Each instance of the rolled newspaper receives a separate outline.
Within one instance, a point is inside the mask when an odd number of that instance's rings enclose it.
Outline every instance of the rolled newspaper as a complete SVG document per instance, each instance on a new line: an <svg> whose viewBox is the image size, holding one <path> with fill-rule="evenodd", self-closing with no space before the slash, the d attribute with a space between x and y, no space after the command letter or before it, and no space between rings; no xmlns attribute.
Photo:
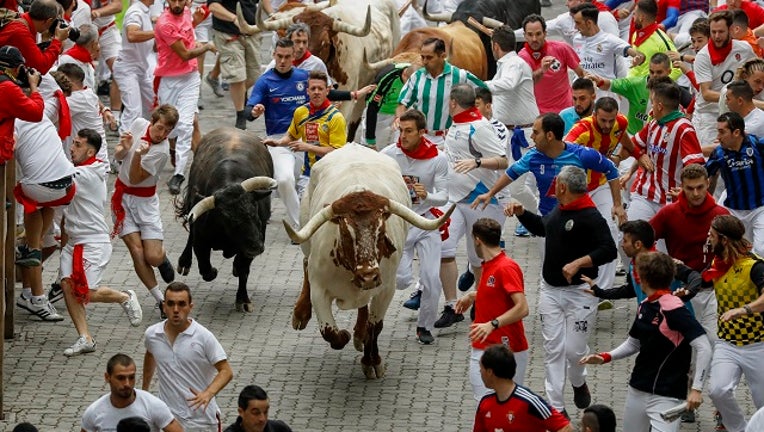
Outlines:
<svg viewBox="0 0 764 432"><path fill-rule="evenodd" d="M667 422L672 422L676 420L684 413L688 410L686 401L674 407L664 411L660 413L662 419Z"/></svg>

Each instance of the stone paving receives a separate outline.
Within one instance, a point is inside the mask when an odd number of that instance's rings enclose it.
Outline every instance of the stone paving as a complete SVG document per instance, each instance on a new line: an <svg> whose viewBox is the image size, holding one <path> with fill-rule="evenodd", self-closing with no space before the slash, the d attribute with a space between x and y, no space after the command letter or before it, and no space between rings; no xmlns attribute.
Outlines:
<svg viewBox="0 0 764 432"><path fill-rule="evenodd" d="M194 266L189 276L177 278L191 286L194 297L194 317L216 334L228 354L235 375L233 380L217 397L225 425L236 419L236 397L243 386L254 383L266 388L271 400L271 418L285 420L295 431L397 431L401 430L470 431L476 405L467 378L468 322L460 323L451 328L435 331L436 344L420 346L415 339L416 314L400 306L410 292L397 291L385 320L385 327L380 337L380 352L388 364L385 378L373 381L365 379L360 366L360 354L349 345L344 351L334 351L322 340L313 319L303 332L291 329L291 309L302 283L301 249L291 245L280 223L285 214L283 204L276 198L267 235L267 250L253 262L249 288L256 310L250 314L235 312L233 303L237 282L231 275L232 262L215 253L213 263L221 272L211 284L203 281ZM79 431L81 414L90 403L109 390L103 379L107 359L118 351L134 357L139 367L138 386L143 355L143 330L160 319L153 300L134 275L129 255L121 241L115 241L113 255L103 282L116 289L136 289L144 309L144 322L139 328L132 328L117 305L89 305L89 323L98 345L95 353L67 359L62 353L77 337L69 318L58 324L38 322L17 308L15 337L5 344L4 421L0 421L0 430L10 430L19 421L30 421L44 431ZM540 272L538 239L513 237L514 219L506 224L507 252L523 266L530 311L525 323L531 349L526 385L543 395L543 351L537 309L538 276ZM625 360L608 365L590 368L588 381L595 403L610 404L621 419L629 370L633 360ZM634 301L621 301L614 310L601 312L591 343L592 350L604 350L617 346L625 337L635 311ZM175 264L188 235L174 216L173 199L163 182L160 189L166 248ZM204 84L204 110L199 113L203 131L234 123L229 97L217 99ZM707 396L695 425L683 425L681 431L713 431L712 408ZM352 328L356 314L340 311L336 322L344 328ZM59 254L55 255L46 267L44 278L46 284L53 280ZM750 416L753 410L747 388L742 384L738 394ZM566 399L569 412L576 419L580 417L568 385ZM551 17L563 11L563 5L557 5L543 12ZM463 246L458 255L460 270L464 269L466 258ZM250 125L250 131L263 134L262 121ZM162 174L165 181L173 174L168 167ZM58 304L59 312L65 313L63 302ZM150 390L158 391L156 381Z"/></svg>

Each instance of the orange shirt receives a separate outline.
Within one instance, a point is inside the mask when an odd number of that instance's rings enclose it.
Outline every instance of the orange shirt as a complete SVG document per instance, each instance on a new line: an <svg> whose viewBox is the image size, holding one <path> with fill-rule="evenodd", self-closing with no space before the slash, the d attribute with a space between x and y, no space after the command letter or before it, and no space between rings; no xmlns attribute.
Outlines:
<svg viewBox="0 0 764 432"><path fill-rule="evenodd" d="M749 28L746 35L741 40L749 43L757 57L761 57L764 52L757 42L757 38L754 34L752 29Z"/></svg>
<svg viewBox="0 0 764 432"><path fill-rule="evenodd" d="M628 123L627 117L619 113L613 127L608 135L604 135L592 116L583 118L577 122L565 137L565 141L574 143L595 149L607 158L616 148L627 129ZM604 174L590 170L587 171L588 181L588 190L591 191L602 185L606 184L607 180Z"/></svg>

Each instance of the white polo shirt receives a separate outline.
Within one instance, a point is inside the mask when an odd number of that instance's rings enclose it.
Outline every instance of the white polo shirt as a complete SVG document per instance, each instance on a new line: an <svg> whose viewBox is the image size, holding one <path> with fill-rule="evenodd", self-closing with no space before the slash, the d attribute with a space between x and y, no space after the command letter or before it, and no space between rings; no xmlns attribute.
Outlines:
<svg viewBox="0 0 764 432"><path fill-rule="evenodd" d="M506 125L519 125L532 124L539 112L534 91L534 86L531 67L513 51L497 60L497 71L492 80L484 82L492 94L493 117Z"/></svg>

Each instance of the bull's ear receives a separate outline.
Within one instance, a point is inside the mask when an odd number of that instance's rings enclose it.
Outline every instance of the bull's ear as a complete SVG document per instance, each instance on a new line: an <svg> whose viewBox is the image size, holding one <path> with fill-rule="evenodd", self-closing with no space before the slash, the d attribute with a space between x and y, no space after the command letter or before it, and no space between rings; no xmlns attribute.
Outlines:
<svg viewBox="0 0 764 432"><path fill-rule="evenodd" d="M341 219L342 219L342 216L333 216L330 220L332 223L339 224Z"/></svg>
<svg viewBox="0 0 764 432"><path fill-rule="evenodd" d="M381 214L382 218L386 220L390 217L392 213L386 210L381 210Z"/></svg>

